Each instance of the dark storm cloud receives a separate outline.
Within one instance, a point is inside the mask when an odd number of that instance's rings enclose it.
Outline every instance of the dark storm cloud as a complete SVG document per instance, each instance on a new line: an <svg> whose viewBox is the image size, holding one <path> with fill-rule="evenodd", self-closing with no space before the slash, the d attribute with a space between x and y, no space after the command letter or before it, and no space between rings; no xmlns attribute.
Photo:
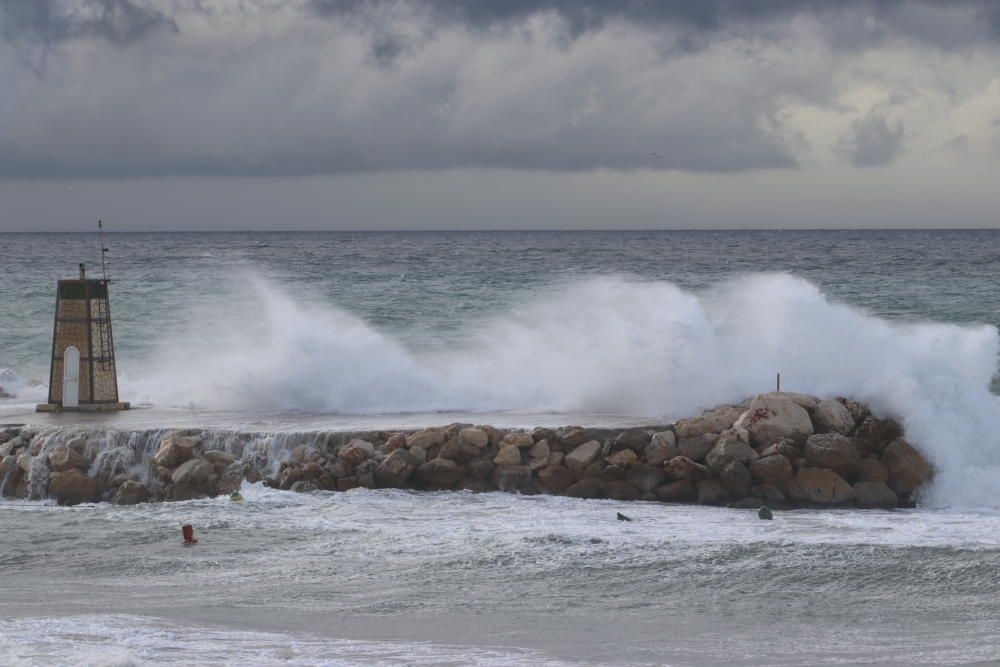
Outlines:
<svg viewBox="0 0 1000 667"><path fill-rule="evenodd" d="M860 167L890 163L903 153L903 126L869 113L873 104L893 105L874 94L858 104L840 99L858 76L887 97L941 49L978 48L1000 25L1000 4L981 1L821 0L501 0L7 0L0 0L0 178L99 178L183 176L284 176L480 168L551 170L565 172L648 169L722 173L795 168L826 151ZM850 59L887 45L897 59L887 66L906 70L899 82L881 73L877 53L859 76ZM958 105L957 77L944 75L930 85ZM905 119L908 143L921 131L896 108L891 117ZM823 125L818 149L804 117ZM972 148L987 134L969 134Z"/></svg>
<svg viewBox="0 0 1000 667"><path fill-rule="evenodd" d="M899 35L921 41L940 48L962 47L971 38L987 36L1000 37L1000 3L993 0L492 0L409 0L408 4L427 12L441 22L455 22L482 29L520 20L533 14L549 12L562 16L575 34L602 27L609 21L621 20L646 25L671 25L700 32L711 32L788 19L802 14L817 17L829 22L831 40L846 48ZM375 9L397 5L399 0L308 0L310 8L319 16L362 15ZM942 24L940 13L956 9L971 11L981 20L972 25L963 25L961 31ZM857 20L872 17L885 22L878 27L861 30ZM694 48L702 46L703 40L691 39L687 43Z"/></svg>
<svg viewBox="0 0 1000 667"><path fill-rule="evenodd" d="M841 147L853 165L860 167L888 166L899 154L903 148L904 129L901 123L890 124L884 116L874 112L867 116L852 122L848 136L842 141Z"/></svg>
<svg viewBox="0 0 1000 667"><path fill-rule="evenodd" d="M39 43L47 45L71 39L100 39L119 45L130 44L155 31L162 30L178 31L176 22L166 13L126 0L0 0L0 34L7 40L20 43Z"/></svg>

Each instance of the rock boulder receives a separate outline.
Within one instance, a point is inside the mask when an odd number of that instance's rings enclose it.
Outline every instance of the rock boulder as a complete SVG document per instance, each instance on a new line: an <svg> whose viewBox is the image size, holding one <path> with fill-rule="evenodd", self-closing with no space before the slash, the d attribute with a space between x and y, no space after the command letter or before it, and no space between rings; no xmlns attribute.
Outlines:
<svg viewBox="0 0 1000 667"><path fill-rule="evenodd" d="M752 444L759 447L767 445L779 438L786 438L795 442L801 442L813 433L813 426L807 410L790 395L775 393L762 395L753 399L748 410L741 415L735 424L736 427L745 429L749 434Z"/></svg>
<svg viewBox="0 0 1000 667"><path fill-rule="evenodd" d="M885 484L881 482L857 482L854 486L855 504L860 507L867 508L894 508L898 506L899 502L897 495Z"/></svg>
<svg viewBox="0 0 1000 667"><path fill-rule="evenodd" d="M820 468L802 467L788 485L788 493L793 498L820 504L843 504L854 498L853 488L845 480L832 470Z"/></svg>
<svg viewBox="0 0 1000 667"><path fill-rule="evenodd" d="M816 433L838 433L847 436L855 427L854 418L846 406L838 400L827 399L819 402L815 408L809 411Z"/></svg>
<svg viewBox="0 0 1000 667"><path fill-rule="evenodd" d="M917 489L930 478L931 471L930 467L921 454L903 438L897 438L885 447L881 461L888 471L889 475L888 486L896 493L902 495L909 494Z"/></svg>
<svg viewBox="0 0 1000 667"><path fill-rule="evenodd" d="M49 496L55 499L62 505L74 505L87 502L95 502L99 500L101 495L101 489L97 481L75 469L71 469L61 472L54 473L51 478L48 490Z"/></svg>
<svg viewBox="0 0 1000 667"><path fill-rule="evenodd" d="M168 433L161 439L161 443L154 457L155 464L162 467L173 468L191 459L198 442L196 438L181 435L177 433Z"/></svg>
<svg viewBox="0 0 1000 667"><path fill-rule="evenodd" d="M707 434L717 434L731 427L742 414L744 409L738 407L725 405L702 413L696 416L680 420L674 424L674 430L678 438L695 438Z"/></svg>
<svg viewBox="0 0 1000 667"><path fill-rule="evenodd" d="M212 491L218 478L213 465L205 459L197 458L188 461L180 465L173 473L171 478L174 485L184 487L204 493Z"/></svg>
<svg viewBox="0 0 1000 667"><path fill-rule="evenodd" d="M825 433L810 436L807 440L804 450L804 456L809 466L832 469L844 478L854 476L862 459L854 443L848 438L838 433Z"/></svg>
<svg viewBox="0 0 1000 667"><path fill-rule="evenodd" d="M789 458L781 454L775 454L768 456L762 457L750 463L749 469L753 477L766 484L782 488L794 475L793 467Z"/></svg>
<svg viewBox="0 0 1000 667"><path fill-rule="evenodd" d="M374 473L378 486L389 488L399 488L403 486L417 468L419 464L418 459L405 449L394 449L376 468Z"/></svg>
<svg viewBox="0 0 1000 667"><path fill-rule="evenodd" d="M601 453L601 444L595 440L591 440L581 444L575 448L565 457L564 462L569 469L576 471L582 470L595 461Z"/></svg>

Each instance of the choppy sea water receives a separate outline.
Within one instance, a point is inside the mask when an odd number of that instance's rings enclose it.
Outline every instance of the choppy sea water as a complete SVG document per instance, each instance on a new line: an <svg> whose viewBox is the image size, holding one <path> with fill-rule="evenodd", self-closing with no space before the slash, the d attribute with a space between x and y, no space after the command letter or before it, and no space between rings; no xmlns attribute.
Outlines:
<svg viewBox="0 0 1000 667"><path fill-rule="evenodd" d="M769 524L736 510L518 496L381 492L297 495L248 487L244 505L218 500L123 508L0 501L0 565L11 574L0 593L0 662L20 664L266 663L271 664L651 664L957 663L1000 659L997 624L1000 419L996 391L1000 232L736 232L318 234L111 234L112 307L123 397L143 407L124 416L36 418L30 408L45 395L55 279L74 276L80 260L95 270L98 242L93 235L0 235L5 263L0 282L0 385L15 397L0 399L0 420L129 430L172 424L255 431L403 426L462 421L536 425L662 422L769 388L780 370L785 388L823 395L849 394L900 420L938 470L937 483L915 511L784 512ZM195 523L203 541L195 548L180 547L178 526ZM617 510L636 517L632 524L612 521Z"/></svg>
<svg viewBox="0 0 1000 667"><path fill-rule="evenodd" d="M900 664L936 664L996 659L1000 638L1000 517L984 513L795 511L763 523L750 511L501 494L376 492L295 494L246 485L243 504L222 499L130 507L92 506L61 508L35 503L2 508L5 536L0 561L7 572L0 646L5 664L74 663L83 658L95 664L427 664L465 665L576 664L842 664L880 660ZM187 521L197 526L198 546L182 547L178 526ZM628 513L633 522L617 522L616 512Z"/></svg>

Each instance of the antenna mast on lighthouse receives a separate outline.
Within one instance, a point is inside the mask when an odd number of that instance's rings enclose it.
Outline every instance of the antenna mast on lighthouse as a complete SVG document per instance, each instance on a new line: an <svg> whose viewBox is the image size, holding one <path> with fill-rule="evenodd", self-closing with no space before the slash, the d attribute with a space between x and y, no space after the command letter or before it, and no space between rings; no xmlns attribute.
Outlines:
<svg viewBox="0 0 1000 667"><path fill-rule="evenodd" d="M106 262L106 254L109 250L105 243L103 228L103 224L100 219L98 223L100 237L101 259L103 282L108 283L110 281L107 275Z"/></svg>

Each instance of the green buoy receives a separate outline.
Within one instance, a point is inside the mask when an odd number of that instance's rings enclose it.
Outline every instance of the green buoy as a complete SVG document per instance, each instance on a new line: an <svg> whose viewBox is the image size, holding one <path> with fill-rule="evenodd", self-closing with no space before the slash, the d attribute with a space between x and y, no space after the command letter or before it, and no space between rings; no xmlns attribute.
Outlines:
<svg viewBox="0 0 1000 667"><path fill-rule="evenodd" d="M230 496L230 500L233 501L237 502L241 502L244 500L243 499L242 495L238 492L233 492Z"/></svg>
<svg viewBox="0 0 1000 667"><path fill-rule="evenodd" d="M762 520L773 520L773 514L771 510L767 506L763 506L759 508L758 514L758 518Z"/></svg>

